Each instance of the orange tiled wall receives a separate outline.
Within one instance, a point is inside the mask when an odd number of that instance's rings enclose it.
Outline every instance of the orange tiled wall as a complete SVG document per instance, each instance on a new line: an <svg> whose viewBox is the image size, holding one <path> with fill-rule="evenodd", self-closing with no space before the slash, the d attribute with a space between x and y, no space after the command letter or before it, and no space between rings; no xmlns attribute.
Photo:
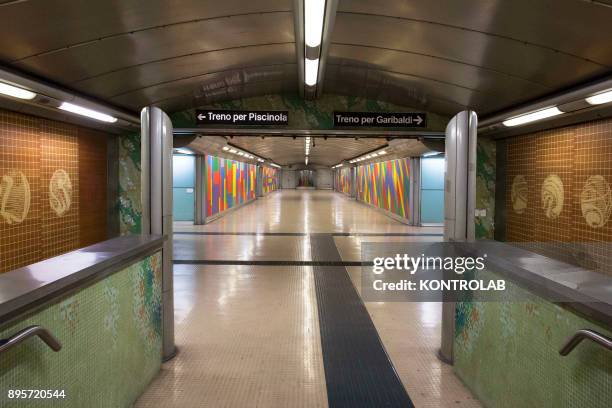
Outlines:
<svg viewBox="0 0 612 408"><path fill-rule="evenodd" d="M612 274L612 254L607 245L600 243L612 241L612 126L612 120L601 120L512 138L508 141L506 182L507 186L506 197L507 217L506 221L507 241L522 242L552 242L589 243L585 246L541 245L540 250L561 259L581 259L580 263Z"/></svg>
<svg viewBox="0 0 612 408"><path fill-rule="evenodd" d="M80 207L91 208L93 204L98 222L93 228L101 231L89 231L98 240L106 235L106 193L81 196L81 179L98 184L98 188L106 190L106 161L101 170L99 157L106 157L106 142L96 144L98 151L92 154L98 161L85 157L82 161L79 156L80 146L84 141L101 140L103 135L80 127L12 112L0 110L0 272L4 272L81 247L81 221ZM92 170L96 168L94 179L80 175L83 169L87 170L89 162Z"/></svg>

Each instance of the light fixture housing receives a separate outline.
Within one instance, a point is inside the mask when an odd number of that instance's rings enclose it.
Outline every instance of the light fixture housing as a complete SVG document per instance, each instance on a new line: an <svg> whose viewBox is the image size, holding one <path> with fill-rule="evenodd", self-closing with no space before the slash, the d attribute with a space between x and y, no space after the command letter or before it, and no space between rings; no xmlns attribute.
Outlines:
<svg viewBox="0 0 612 408"><path fill-rule="evenodd" d="M306 46L313 48L319 47L321 45L326 2L325 0L304 0L304 34Z"/></svg>
<svg viewBox="0 0 612 408"><path fill-rule="evenodd" d="M317 84L318 76L319 63L319 59L311 59L305 58L305 69L304 78L306 86L314 86Z"/></svg>
<svg viewBox="0 0 612 408"><path fill-rule="evenodd" d="M97 120L109 123L113 123L117 122L117 118L104 113L77 105L67 102L63 102L59 107L59 109L87 117Z"/></svg>
<svg viewBox="0 0 612 408"><path fill-rule="evenodd" d="M19 87L15 86L2 82L0 82L0 94L20 99L27 100L31 100L36 97L36 93L30 91Z"/></svg>
<svg viewBox="0 0 612 408"><path fill-rule="evenodd" d="M591 105L597 105L612 102L612 89L608 89L608 90L590 96L586 98L585 97L586 102L590 104Z"/></svg>
<svg viewBox="0 0 612 408"><path fill-rule="evenodd" d="M548 118L559 115L564 113L555 106L551 106L546 108L545 108L520 115L507 119L502 122L504 126L509 127L518 126L540 120Z"/></svg>

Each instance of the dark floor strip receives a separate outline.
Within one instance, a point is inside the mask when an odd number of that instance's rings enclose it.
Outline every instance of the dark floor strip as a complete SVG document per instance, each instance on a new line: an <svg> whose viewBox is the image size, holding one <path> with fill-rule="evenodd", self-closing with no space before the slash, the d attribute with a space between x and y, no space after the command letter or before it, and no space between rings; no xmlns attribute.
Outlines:
<svg viewBox="0 0 612 408"><path fill-rule="evenodd" d="M380 236L385 237L390 236L388 237L399 236L443 236L443 233L346 233L340 232L338 233L332 233L331 236Z"/></svg>
<svg viewBox="0 0 612 408"><path fill-rule="evenodd" d="M324 365L328 396L329 408L346 407L414 407L384 348L373 323L345 268L340 266L313 266ZM319 234L310 237L312 255L314 260L321 259L341 259L331 234Z"/></svg>
<svg viewBox="0 0 612 408"><path fill-rule="evenodd" d="M341 266L343 267L350 266L374 265L372 262L344 261L304 261L262 260L258 261L248 260L188 260L176 259L172 261L175 264L186 264L209 265L238 265L261 266Z"/></svg>
<svg viewBox="0 0 612 408"><path fill-rule="evenodd" d="M303 233L279 232L213 232L191 231L178 231L173 233L176 235L200 235L223 236L227 235L234 236L308 236L311 234ZM338 232L328 234L334 236L391 236L444 236L440 233L359 233L339 232Z"/></svg>

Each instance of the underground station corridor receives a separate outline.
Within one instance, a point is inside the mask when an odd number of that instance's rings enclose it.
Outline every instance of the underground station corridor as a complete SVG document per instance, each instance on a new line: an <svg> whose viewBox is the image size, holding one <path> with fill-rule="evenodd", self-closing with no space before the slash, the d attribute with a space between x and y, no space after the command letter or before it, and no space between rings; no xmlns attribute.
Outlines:
<svg viewBox="0 0 612 408"><path fill-rule="evenodd" d="M90 0L0 0L0 231L0 408L32 408L366 407L609 408L612 404L612 46L612 2L605 0L261 0Z"/></svg>

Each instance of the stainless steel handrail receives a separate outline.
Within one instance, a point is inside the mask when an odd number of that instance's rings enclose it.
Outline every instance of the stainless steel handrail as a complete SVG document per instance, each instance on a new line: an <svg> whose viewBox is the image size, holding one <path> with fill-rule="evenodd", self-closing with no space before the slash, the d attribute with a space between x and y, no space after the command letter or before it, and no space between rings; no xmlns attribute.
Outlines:
<svg viewBox="0 0 612 408"><path fill-rule="evenodd" d="M53 334L44 327L37 325L26 327L26 328L18 332L9 338L0 340L0 353L8 350L33 336L37 336L49 346L53 351L57 352L61 350L62 346L61 344Z"/></svg>
<svg viewBox="0 0 612 408"><path fill-rule="evenodd" d="M612 339L609 338L595 331L587 329L581 329L576 332L572 337L570 337L559 351L559 354L563 356L567 356L582 340L587 339L591 340L603 347L607 349L612 351Z"/></svg>

